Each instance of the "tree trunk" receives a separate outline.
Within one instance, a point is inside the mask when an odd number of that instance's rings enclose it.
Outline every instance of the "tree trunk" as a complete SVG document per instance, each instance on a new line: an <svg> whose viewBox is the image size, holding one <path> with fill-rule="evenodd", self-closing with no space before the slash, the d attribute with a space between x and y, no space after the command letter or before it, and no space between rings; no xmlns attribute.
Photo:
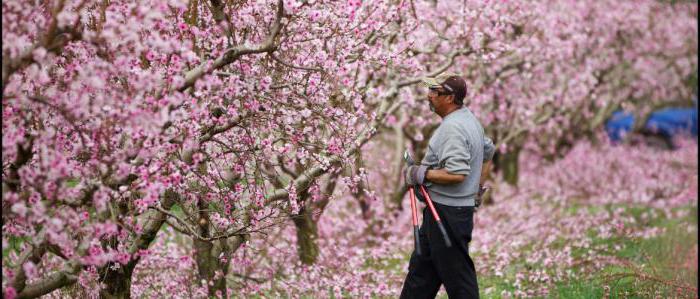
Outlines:
<svg viewBox="0 0 700 299"><path fill-rule="evenodd" d="M520 150L519 149L515 149L502 154L499 153L495 163L495 167L501 172L504 179L507 183L515 187L518 183L519 167L518 163Z"/></svg>
<svg viewBox="0 0 700 299"><path fill-rule="evenodd" d="M400 186L396 186L390 196L390 201L393 205L392 209L393 213L392 212L393 217L398 217L403 210L402 202L405 195L408 189L403 185L402 181Z"/></svg>
<svg viewBox="0 0 700 299"><path fill-rule="evenodd" d="M207 281L208 285L208 292L210 297L221 298L227 298L226 285L226 274L228 266L228 261L222 262L219 255L223 252L221 246L215 246L214 242L205 241L194 239L195 259L198 269L198 277L200 281L203 280ZM218 270L222 272L218 275L216 275Z"/></svg>
<svg viewBox="0 0 700 299"><path fill-rule="evenodd" d="M130 289L133 271L140 260L140 257L134 257L125 265L119 265L119 267L112 267L114 262L109 263L97 270L100 275L100 281L106 285L106 288L100 291L100 298L130 298ZM135 253L139 250L148 248L155 239L167 216L159 211L149 211L146 215L142 234L137 237L128 252ZM170 210L177 200L179 200L179 195L171 189L167 189L164 193L161 200L162 207L166 210ZM123 215L128 211L125 210L118 212Z"/></svg>
<svg viewBox="0 0 700 299"><path fill-rule="evenodd" d="M119 269L113 270L111 268L115 263L110 261L104 269L111 269L105 272L102 282L106 285L106 288L100 291L100 297L107 299L119 299L130 298L130 290L133 270L136 263L130 263L126 265L119 265Z"/></svg>
<svg viewBox="0 0 700 299"><path fill-rule="evenodd" d="M197 265L199 281L205 280L208 285L208 293L210 297L219 298L227 298L226 285L226 275L229 263L227 258L225 262L220 259L221 253L225 251L226 247L225 240L213 241L204 241L193 237L193 246L195 250L195 260ZM211 237L210 228L210 221L208 213L206 211L207 205L202 199L196 204L199 211L198 231L199 235L206 238Z"/></svg>
<svg viewBox="0 0 700 299"><path fill-rule="evenodd" d="M303 264L310 265L316 262L319 252L318 246L316 242L317 236L317 224L312 217L312 213L308 212L304 209L297 215L292 218L296 227L298 254L299 258Z"/></svg>

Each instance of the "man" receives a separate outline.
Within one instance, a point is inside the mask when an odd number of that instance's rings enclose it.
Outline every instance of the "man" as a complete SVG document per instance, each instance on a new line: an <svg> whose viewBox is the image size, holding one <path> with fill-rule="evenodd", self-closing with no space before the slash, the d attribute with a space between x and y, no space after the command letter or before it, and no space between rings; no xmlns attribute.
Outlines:
<svg viewBox="0 0 700 299"><path fill-rule="evenodd" d="M483 183L489 168L495 149L491 140L484 135L483 127L470 110L463 106L463 101L466 94L466 83L461 77L449 74L432 78L424 78L423 81L429 88L428 98L431 111L437 113L442 119L442 123L431 136L425 156L419 165L409 166L404 173L406 184L418 188L420 184L425 186L446 229L453 245L447 248L431 212L424 207L422 224L419 230L422 254L418 256L414 251L409 261L409 272L405 280L400 298L434 298L443 283L450 299L479 297L475 266L469 255L468 244L471 240L473 225L473 215L477 198L481 195Z"/></svg>

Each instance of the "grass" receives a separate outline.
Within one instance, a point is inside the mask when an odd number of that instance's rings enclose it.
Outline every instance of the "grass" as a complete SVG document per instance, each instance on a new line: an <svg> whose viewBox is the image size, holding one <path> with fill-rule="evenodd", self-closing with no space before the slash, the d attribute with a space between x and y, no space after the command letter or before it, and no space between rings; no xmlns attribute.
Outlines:
<svg viewBox="0 0 700 299"><path fill-rule="evenodd" d="M615 245L622 246L620 250L610 253L627 264L605 266L602 270L577 279L556 283L549 288L549 298L645 298L653 297L697 298L696 292L698 276L697 265L697 249L698 239L697 235L698 215L697 204L690 207L678 208L689 210L688 216L677 219L666 219L662 213L640 225L663 228L665 231L657 237L646 239L619 237L607 239L595 239L596 244L607 244L610 249ZM481 298L500 298L503 291L514 292L512 271L508 271L504 277L486 276L479 277ZM625 208L627 215L631 215L639 220L642 213L648 212L650 208L634 206ZM447 298L443 291L438 298Z"/></svg>
<svg viewBox="0 0 700 299"><path fill-rule="evenodd" d="M634 216L639 227L656 227L664 229L663 233L656 237L646 239L617 236L610 238L596 238L594 228L589 231L594 240L593 245L607 245L611 250L608 254L624 263L605 266L602 270L586 274L579 268L570 269L577 274L576 279L554 283L549 286L549 293L545 298L697 298L696 291L698 284L697 251L698 241L698 204L693 205L674 209L689 211L685 217L674 219L666 218L663 212L657 211L656 216L652 218L642 219L642 214L650 212L652 208L641 206L619 205L599 207L569 207L567 212L574 213L583 208L592 213L596 213L603 209L611 211L619 207L624 207L626 216ZM514 285L515 274L526 265L525 261L515 261L505 272L503 277L479 275L480 298L501 298L504 291L512 293L517 290ZM373 262L371 266L383 268L387 266L396 267L395 260L383 266ZM436 298L444 299L449 298L442 287ZM561 242L555 242L554 247L562 246ZM525 246L523 250L529 250L530 246ZM577 256L577 250L571 253ZM478 262L479 256L473 257Z"/></svg>
<svg viewBox="0 0 700 299"><path fill-rule="evenodd" d="M549 286L549 298L697 298L698 276L697 256L698 244L698 208L696 203L691 206L676 208L688 212L686 216L674 219L666 218L664 213L657 211L656 217L644 220L641 215L650 212L651 208L640 206L618 205L589 207L585 206L569 207L567 211L573 214L582 209L594 214L602 209L610 211L620 207L625 209L625 215L634 217L638 226L663 228L664 232L657 237L644 239L617 236L610 238L594 238L594 245L602 244L612 249L617 245L620 250L612 250L609 254L628 263L608 265L599 271L585 275L578 275L577 279L555 283ZM515 274L526 265L525 261L515 261L505 272L503 277L489 276L479 276L481 298L501 298L502 292L515 292ZM404 272L410 252L402 258L392 258L385 260L368 260L366 267L400 272ZM9 237L7 247L3 249L3 261L11 250L16 250L25 239ZM449 298L442 287L436 298ZM180 206L174 206L172 211L179 216L183 213ZM266 298L271 294L262 294L250 298ZM333 291L329 290L328 298L334 298ZM560 242L554 243L555 248L564 245ZM525 246L522 250L531 250L531 246ZM591 236L595 235L595 229L591 229ZM571 269L579 274L581 269ZM474 256L475 261L479 262L479 256ZM343 293L344 299L350 295ZM573 255L578 255L574 249Z"/></svg>

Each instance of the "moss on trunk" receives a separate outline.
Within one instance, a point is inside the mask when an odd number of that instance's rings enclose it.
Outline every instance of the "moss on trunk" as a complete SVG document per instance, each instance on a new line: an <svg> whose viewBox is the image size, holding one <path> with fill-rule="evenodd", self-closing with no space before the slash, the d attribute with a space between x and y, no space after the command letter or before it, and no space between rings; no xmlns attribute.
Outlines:
<svg viewBox="0 0 700 299"><path fill-rule="evenodd" d="M519 172L519 166L518 161L519 159L520 149L509 151L503 154L499 154L496 160L496 168L501 172L504 179L507 183L511 185L516 186L518 182Z"/></svg>
<svg viewBox="0 0 700 299"><path fill-rule="evenodd" d="M316 241L318 235L317 228L317 224L313 219L311 213L303 211L292 219L296 227L297 237L297 246L299 258L303 264L310 265L316 262L319 254L319 249Z"/></svg>

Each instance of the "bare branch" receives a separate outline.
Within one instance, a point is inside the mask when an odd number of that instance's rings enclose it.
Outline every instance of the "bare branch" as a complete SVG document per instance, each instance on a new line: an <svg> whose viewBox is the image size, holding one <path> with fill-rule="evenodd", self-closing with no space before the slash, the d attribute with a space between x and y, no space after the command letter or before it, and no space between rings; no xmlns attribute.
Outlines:
<svg viewBox="0 0 700 299"><path fill-rule="evenodd" d="M210 129L206 130L206 134L205 134L201 137L199 142L200 146L205 143L211 140L212 140L212 138L218 134L225 132L234 127L238 125L241 119L242 118L238 117L236 118L228 121L225 125L217 127L214 127Z"/></svg>
<svg viewBox="0 0 700 299"><path fill-rule="evenodd" d="M199 234L194 228L187 224L183 219L172 213L160 207L154 206L149 207L149 208L157 211L163 215L174 219L179 224L175 224L169 221L168 222L173 228L194 238L204 241L212 241L229 238L235 236L242 236L246 235L243 228L223 234L210 237L204 237Z"/></svg>
<svg viewBox="0 0 700 299"><path fill-rule="evenodd" d="M324 74L324 75L328 73L324 69L320 68L306 67L292 65L283 61L271 52L271 53L268 54L272 59L285 66L290 68L303 70L315 72L320 72Z"/></svg>

